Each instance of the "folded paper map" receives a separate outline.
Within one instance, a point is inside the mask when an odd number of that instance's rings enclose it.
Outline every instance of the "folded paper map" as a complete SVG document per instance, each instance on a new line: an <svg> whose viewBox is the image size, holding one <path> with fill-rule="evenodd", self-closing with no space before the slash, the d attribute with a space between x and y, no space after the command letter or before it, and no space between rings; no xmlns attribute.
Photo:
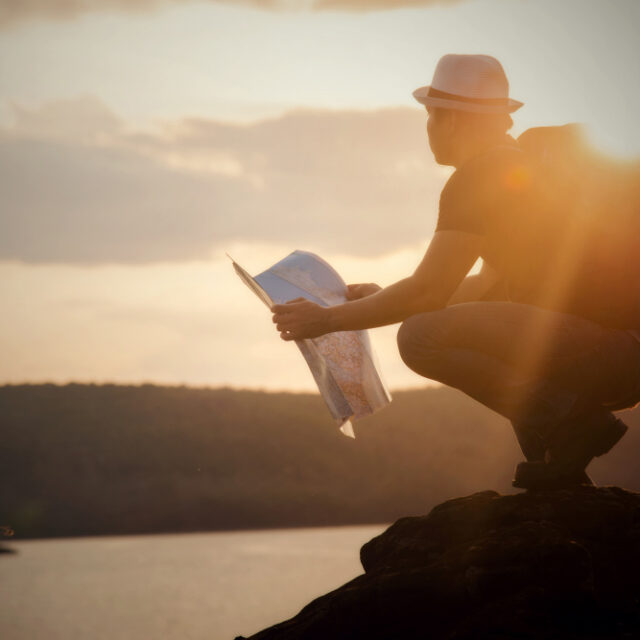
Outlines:
<svg viewBox="0 0 640 640"><path fill-rule="evenodd" d="M347 331L330 333L320 337L295 341L306 361L322 395L333 417L345 435L355 438L350 420L355 420L371 414L391 402L391 397L381 378L375 355L367 331ZM275 304L281 304L293 299L303 297L322 306L332 306L346 301L346 284L334 269L317 255L303 251L295 251L288 256L257 276L252 277L232 259L235 271L250 289L270 308Z"/></svg>

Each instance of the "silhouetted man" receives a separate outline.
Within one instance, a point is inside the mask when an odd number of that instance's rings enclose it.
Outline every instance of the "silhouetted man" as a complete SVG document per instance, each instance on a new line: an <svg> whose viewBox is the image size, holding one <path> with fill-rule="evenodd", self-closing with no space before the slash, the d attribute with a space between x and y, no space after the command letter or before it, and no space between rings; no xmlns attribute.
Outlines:
<svg viewBox="0 0 640 640"><path fill-rule="evenodd" d="M274 306L274 321L284 340L310 338L336 331L364 329L402 322L398 335L399 351L405 363L418 374L459 389L511 420L527 461L517 466L514 485L526 488L556 487L591 482L584 470L593 457L607 453L625 433L627 427L610 412L635 405L640 399L640 343L632 330L640 326L640 297L634 276L623 286L592 260L600 243L581 218L578 194L560 194L542 179L538 163L507 133L512 124L510 114L523 104L508 97L508 81L499 61L485 55L446 55L439 61L431 85L414 91L414 97L426 107L429 144L437 162L456 169L441 193L437 229L420 264L412 275L383 289L373 284L349 285L347 303L326 309L306 300ZM477 275L466 275L480 256L484 261Z"/></svg>

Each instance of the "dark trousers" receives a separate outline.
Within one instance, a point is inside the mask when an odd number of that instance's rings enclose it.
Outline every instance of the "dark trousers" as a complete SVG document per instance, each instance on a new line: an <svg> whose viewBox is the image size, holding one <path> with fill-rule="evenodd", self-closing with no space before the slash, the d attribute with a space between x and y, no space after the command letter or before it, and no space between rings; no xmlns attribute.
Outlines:
<svg viewBox="0 0 640 640"><path fill-rule="evenodd" d="M547 310L535 306L506 302L470 302L412 316L401 325L398 334L398 345L402 359L415 373L458 389L510 420L524 454L530 460L542 459L546 447L545 438L562 423L596 411L601 412L631 407L640 401L640 343L626 331L605 328L581 317Z"/></svg>

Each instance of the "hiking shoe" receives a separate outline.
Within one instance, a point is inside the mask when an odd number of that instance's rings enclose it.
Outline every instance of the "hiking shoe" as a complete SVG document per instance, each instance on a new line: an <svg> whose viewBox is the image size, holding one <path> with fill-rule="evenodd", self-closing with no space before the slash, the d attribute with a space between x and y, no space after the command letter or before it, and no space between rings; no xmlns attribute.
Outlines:
<svg viewBox="0 0 640 640"><path fill-rule="evenodd" d="M548 439L548 445L545 457L546 462L563 469L570 474L575 474L584 470L594 457L603 455L612 449L624 435L629 428L611 413L603 409L584 417L559 426Z"/></svg>
<svg viewBox="0 0 640 640"><path fill-rule="evenodd" d="M605 409L594 412L580 420L575 420L559 426L548 439L548 446L544 461L523 462L517 465L513 486L528 489L552 489L593 483L584 470L594 457L604 455L621 439L628 429L626 425Z"/></svg>
<svg viewBox="0 0 640 640"><path fill-rule="evenodd" d="M577 472L568 471L560 466L556 464L539 461L528 461L519 463L516 468L514 478L511 484L515 487L530 490L548 490L574 487L582 485L593 485L593 482L584 469Z"/></svg>

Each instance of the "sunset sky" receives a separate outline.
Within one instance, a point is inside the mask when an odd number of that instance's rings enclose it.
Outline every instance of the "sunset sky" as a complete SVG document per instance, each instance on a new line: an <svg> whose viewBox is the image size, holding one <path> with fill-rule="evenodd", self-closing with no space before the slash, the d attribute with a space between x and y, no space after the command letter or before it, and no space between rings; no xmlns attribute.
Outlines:
<svg viewBox="0 0 640 640"><path fill-rule="evenodd" d="M256 274L297 248L321 253L349 282L376 281L385 286L414 270L434 229L439 193L450 171L435 164L426 144L425 111L411 96L412 89L430 82L436 62L444 53L485 53L499 57L509 77L512 96L526 104L514 117L516 135L531 126L584 121L596 146L624 158L640 156L638 113L640 98L640 4L635 0L459 0L455 1L383 0L248 0L237 2L173 0L0 0L0 382L140 382L305 390L315 385L294 345L281 342L264 307L237 279L224 252ZM424 381L405 368L395 350L395 326L371 332L390 388L423 385Z"/></svg>

